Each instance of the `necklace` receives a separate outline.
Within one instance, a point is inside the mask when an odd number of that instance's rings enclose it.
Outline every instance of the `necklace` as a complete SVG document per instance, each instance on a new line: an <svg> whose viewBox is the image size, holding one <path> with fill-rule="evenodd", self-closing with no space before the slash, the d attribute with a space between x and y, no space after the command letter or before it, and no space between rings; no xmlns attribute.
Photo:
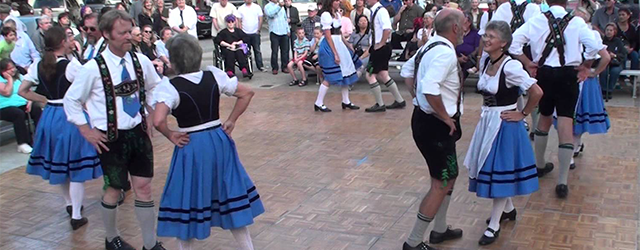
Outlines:
<svg viewBox="0 0 640 250"><path fill-rule="evenodd" d="M501 60L504 56L504 53L502 53L500 57L495 60L490 60L490 61L492 65L496 63Z"/></svg>

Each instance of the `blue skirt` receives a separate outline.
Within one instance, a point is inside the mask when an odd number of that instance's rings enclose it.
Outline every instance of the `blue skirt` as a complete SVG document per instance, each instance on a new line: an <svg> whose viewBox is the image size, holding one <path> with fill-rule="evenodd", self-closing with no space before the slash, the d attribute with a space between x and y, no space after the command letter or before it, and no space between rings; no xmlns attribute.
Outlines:
<svg viewBox="0 0 640 250"><path fill-rule="evenodd" d="M580 97L577 104L574 126L574 134L579 135L584 133L595 134L602 134L607 132L610 127L610 121L606 111L598 78L589 78L584 81Z"/></svg>
<svg viewBox="0 0 640 250"><path fill-rule="evenodd" d="M340 46L336 45L342 65L344 59L351 60L354 66L354 69L345 69L340 67L342 66L335 63L334 55L326 39L323 39L320 45L318 55L318 62L322 70L324 78L327 81L332 85L346 86L354 84L359 79L356 73L356 69L363 65L358 56L351 51L347 49L344 45ZM346 75L342 73L344 70L348 70ZM345 58L348 52L349 58Z"/></svg>
<svg viewBox="0 0 640 250"><path fill-rule="evenodd" d="M67 121L67 117L63 109L62 104L47 104L45 107L37 127L34 142L34 146L26 168L27 173L33 175L39 175L53 185L64 183L68 181L75 182L82 182L98 178L102 176L102 171L99 157L95 149L80 133L77 127L73 124Z"/></svg>
<svg viewBox="0 0 640 250"><path fill-rule="evenodd" d="M534 155L523 121L517 122L512 122L502 121L499 131L492 145L492 148L478 175L477 179L470 179L469 184L469 191L476 192L478 197L489 198L499 198L512 197L518 195L526 195L537 191L539 187Z"/></svg>
<svg viewBox="0 0 640 250"><path fill-rule="evenodd" d="M169 172L160 204L157 233L161 237L176 237L183 240L194 239L202 240L210 235L211 227L220 227L224 229L233 229L243 227L254 223L253 219L265 211L256 188L239 160L235 144L220 127L190 133L190 143L183 147L175 147Z"/></svg>

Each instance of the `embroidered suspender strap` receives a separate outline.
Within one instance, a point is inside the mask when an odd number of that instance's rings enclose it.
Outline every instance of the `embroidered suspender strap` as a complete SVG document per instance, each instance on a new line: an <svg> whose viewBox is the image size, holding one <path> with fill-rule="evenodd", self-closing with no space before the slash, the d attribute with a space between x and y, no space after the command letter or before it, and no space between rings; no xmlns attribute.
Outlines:
<svg viewBox="0 0 640 250"><path fill-rule="evenodd" d="M439 45L443 45L449 47L449 45L444 42L440 41L436 41L428 45L424 50L420 51L416 54L416 57L414 63L414 94L415 92L417 96L418 95L417 90L418 82L417 75L419 67L419 65L424 55L430 50L435 47ZM415 99L419 102L419 97Z"/></svg>
<svg viewBox="0 0 640 250"><path fill-rule="evenodd" d="M142 120L142 126L145 132L147 131L147 127L145 111L146 96L145 87L144 75L141 64L140 63L136 54L132 52L129 52L131 56L133 62L135 74L136 74L136 80L138 84L139 93L140 109L140 113Z"/></svg>
<svg viewBox="0 0 640 250"><path fill-rule="evenodd" d="M569 23L574 16L570 13L568 13L562 18L555 19L549 10L543 13L546 17L548 21L550 32L546 40L545 41L546 45L538 62L539 67L543 66L547 58L550 54L554 47L556 48L559 56L560 65L565 66L564 44L565 46L564 32L568 26Z"/></svg>
<svg viewBox="0 0 640 250"><path fill-rule="evenodd" d="M107 43L106 40L103 40L103 42L99 48L98 53L99 53L103 52L106 48L107 47Z"/></svg>
<svg viewBox="0 0 640 250"><path fill-rule="evenodd" d="M116 103L116 96L115 91L109 70L104 59L100 53L95 59L99 67L101 77L106 100L107 127L107 141L115 141L118 137Z"/></svg>
<svg viewBox="0 0 640 250"><path fill-rule="evenodd" d="M512 18L510 24L511 29L512 33L524 24L525 20L524 19L524 12L526 11L526 7L528 3L526 1L520 5L517 5L514 1L510 1L512 13Z"/></svg>
<svg viewBox="0 0 640 250"><path fill-rule="evenodd" d="M376 42L375 37L375 18L378 12L381 8L384 8L381 6L379 6L373 13L371 17L371 28L372 40L371 40L374 45L375 45Z"/></svg>

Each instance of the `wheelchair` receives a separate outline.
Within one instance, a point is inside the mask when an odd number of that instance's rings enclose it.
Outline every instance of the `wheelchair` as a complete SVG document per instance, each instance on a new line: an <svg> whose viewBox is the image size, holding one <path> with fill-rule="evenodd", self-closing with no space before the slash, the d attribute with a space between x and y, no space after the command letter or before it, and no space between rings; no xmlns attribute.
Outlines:
<svg viewBox="0 0 640 250"><path fill-rule="evenodd" d="M216 43L214 43L214 63L216 67L221 69L224 70L225 60L225 59L222 54L220 45ZM247 70L250 74L249 79L251 79L253 75L253 56L251 51L250 49L246 55L248 66ZM235 61L235 66L239 69L241 69L239 63Z"/></svg>

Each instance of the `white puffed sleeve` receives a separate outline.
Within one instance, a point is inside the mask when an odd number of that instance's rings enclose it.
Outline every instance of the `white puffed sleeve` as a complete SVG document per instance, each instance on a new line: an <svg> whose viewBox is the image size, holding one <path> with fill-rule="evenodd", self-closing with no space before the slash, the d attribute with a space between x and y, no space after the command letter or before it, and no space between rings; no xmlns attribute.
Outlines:
<svg viewBox="0 0 640 250"><path fill-rule="evenodd" d="M505 72L505 79L507 87L518 86L525 93L532 85L537 83L537 80L535 78L531 78L526 70L524 69L522 64L517 60L512 59L504 64L503 69L504 74Z"/></svg>
<svg viewBox="0 0 640 250"><path fill-rule="evenodd" d="M67 66L65 73L65 76L69 82L73 82L78 73L82 71L82 64L74 57L69 63Z"/></svg>
<svg viewBox="0 0 640 250"><path fill-rule="evenodd" d="M328 30L332 28L333 20L333 19L330 13L328 12L324 12L321 16L321 20L322 30Z"/></svg>
<svg viewBox="0 0 640 250"><path fill-rule="evenodd" d="M30 65L27 73L24 77L24 80L34 83L34 85L38 85L39 83L38 71L38 67L40 60L39 60L37 61L36 61Z"/></svg>
<svg viewBox="0 0 640 250"><path fill-rule="evenodd" d="M170 81L167 77L163 77L158 85L154 89L153 97L149 105L155 109L156 103L163 103L168 106L172 110L179 106L180 100L179 95L177 91L170 82Z"/></svg>
<svg viewBox="0 0 640 250"><path fill-rule="evenodd" d="M234 95L237 89L238 84L238 80L235 76L231 78L228 77L227 73L226 73L220 69L213 66L208 66L207 68L209 71L213 73L214 78L215 78L219 88L220 94L226 94L224 95L230 96Z"/></svg>

